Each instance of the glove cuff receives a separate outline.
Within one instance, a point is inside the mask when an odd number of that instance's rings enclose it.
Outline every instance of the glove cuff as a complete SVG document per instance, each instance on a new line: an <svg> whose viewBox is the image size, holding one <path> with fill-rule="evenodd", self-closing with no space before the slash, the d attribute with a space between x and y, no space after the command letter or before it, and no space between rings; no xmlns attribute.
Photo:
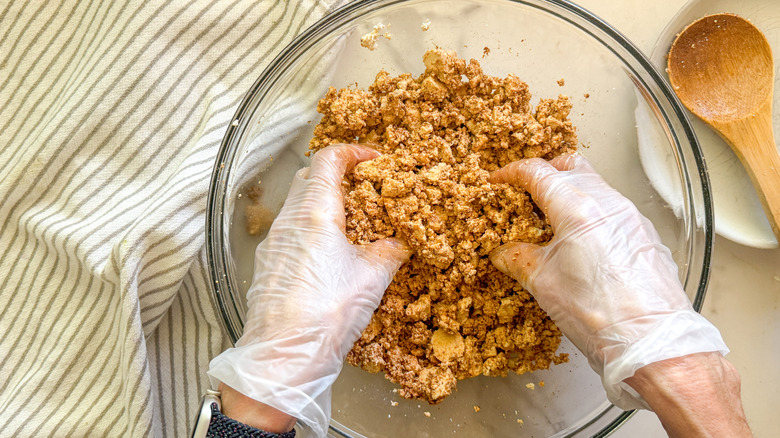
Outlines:
<svg viewBox="0 0 780 438"><path fill-rule="evenodd" d="M717 328L691 308L662 315L654 315L622 323L631 328L624 332L618 327L612 326L602 331L606 331L610 334L604 338L597 333L595 337L601 345L599 360L590 360L591 367L602 376L602 382L609 400L618 407L625 410L636 409L650 409L644 399L624 381L635 374L638 369L649 364L692 354L717 351L724 355L730 352ZM639 330L644 332L636 336Z"/></svg>
<svg viewBox="0 0 780 438"><path fill-rule="evenodd" d="M285 346L274 342L262 342L228 349L211 361L208 372L211 384L215 388L222 382L246 396L270 406L294 417L315 436L324 438L328 429L330 416L331 388L340 371L342 363L312 375L312 363L298 364L304 357L285 354Z"/></svg>

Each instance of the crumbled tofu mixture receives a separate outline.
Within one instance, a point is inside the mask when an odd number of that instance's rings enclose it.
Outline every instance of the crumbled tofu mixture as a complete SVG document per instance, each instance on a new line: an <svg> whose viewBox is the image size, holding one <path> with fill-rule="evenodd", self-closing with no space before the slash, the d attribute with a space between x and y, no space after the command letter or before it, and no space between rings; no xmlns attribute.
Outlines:
<svg viewBox="0 0 780 438"><path fill-rule="evenodd" d="M512 74L502 79L484 74L477 60L465 61L452 52L436 49L424 54L425 72L417 78L408 73L395 77L382 70L368 89L330 89L317 106L322 118L309 145L313 152L336 143L359 143L371 145L383 154L378 158L358 164L344 179L346 234L351 243L362 244L395 235L406 240L414 252L412 258L399 270L369 324L348 355L348 362L370 372L384 372L387 378L400 385L400 396L438 403L455 389L457 380L481 375L506 376L509 370L521 374L569 360L566 354L556 354L562 334L528 292L492 266L487 255L501 244L514 241L545 243L553 236L547 220L523 189L488 182L490 172L520 158L537 157L548 159L577 148L575 129L568 117L571 107L568 96L541 100L533 110L528 85Z"/></svg>

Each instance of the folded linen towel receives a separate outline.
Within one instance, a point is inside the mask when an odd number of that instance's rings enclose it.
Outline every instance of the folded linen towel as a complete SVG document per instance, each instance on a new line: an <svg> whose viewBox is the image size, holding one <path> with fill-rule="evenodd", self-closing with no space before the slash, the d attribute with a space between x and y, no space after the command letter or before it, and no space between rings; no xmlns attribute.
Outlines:
<svg viewBox="0 0 780 438"><path fill-rule="evenodd" d="M146 2L112 1L6 2L0 9L0 266L0 436L183 436L189 431L208 380L205 373L209 360L228 346L209 296L204 246L204 217L208 184L216 152L237 105L260 71L292 38L335 6L336 1L179 1L155 0Z"/></svg>

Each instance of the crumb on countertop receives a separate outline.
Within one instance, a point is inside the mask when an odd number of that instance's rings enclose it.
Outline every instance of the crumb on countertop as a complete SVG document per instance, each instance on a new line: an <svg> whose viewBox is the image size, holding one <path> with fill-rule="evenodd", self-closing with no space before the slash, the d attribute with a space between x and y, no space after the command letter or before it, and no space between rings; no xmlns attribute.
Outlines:
<svg viewBox="0 0 780 438"><path fill-rule="evenodd" d="M421 25L421 27L422 31L426 31L430 29L431 24L431 20L430 19L426 19Z"/></svg>

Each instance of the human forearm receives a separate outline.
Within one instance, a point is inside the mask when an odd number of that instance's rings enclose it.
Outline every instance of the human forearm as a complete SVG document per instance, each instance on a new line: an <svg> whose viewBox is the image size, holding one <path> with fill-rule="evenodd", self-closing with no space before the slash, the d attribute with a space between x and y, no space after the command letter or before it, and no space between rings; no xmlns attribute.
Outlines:
<svg viewBox="0 0 780 438"><path fill-rule="evenodd" d="M222 411L225 416L245 424L268 432L277 433L285 433L291 431L297 419L272 407L254 400L245 396L227 385L221 384L219 388L221 393Z"/></svg>
<svg viewBox="0 0 780 438"><path fill-rule="evenodd" d="M638 369L634 376L624 381L637 391L652 408L671 437L713 437L717 436L740 437L751 437L752 435L747 423L740 396L740 378L736 370L719 352L694 354L653 363Z"/></svg>

